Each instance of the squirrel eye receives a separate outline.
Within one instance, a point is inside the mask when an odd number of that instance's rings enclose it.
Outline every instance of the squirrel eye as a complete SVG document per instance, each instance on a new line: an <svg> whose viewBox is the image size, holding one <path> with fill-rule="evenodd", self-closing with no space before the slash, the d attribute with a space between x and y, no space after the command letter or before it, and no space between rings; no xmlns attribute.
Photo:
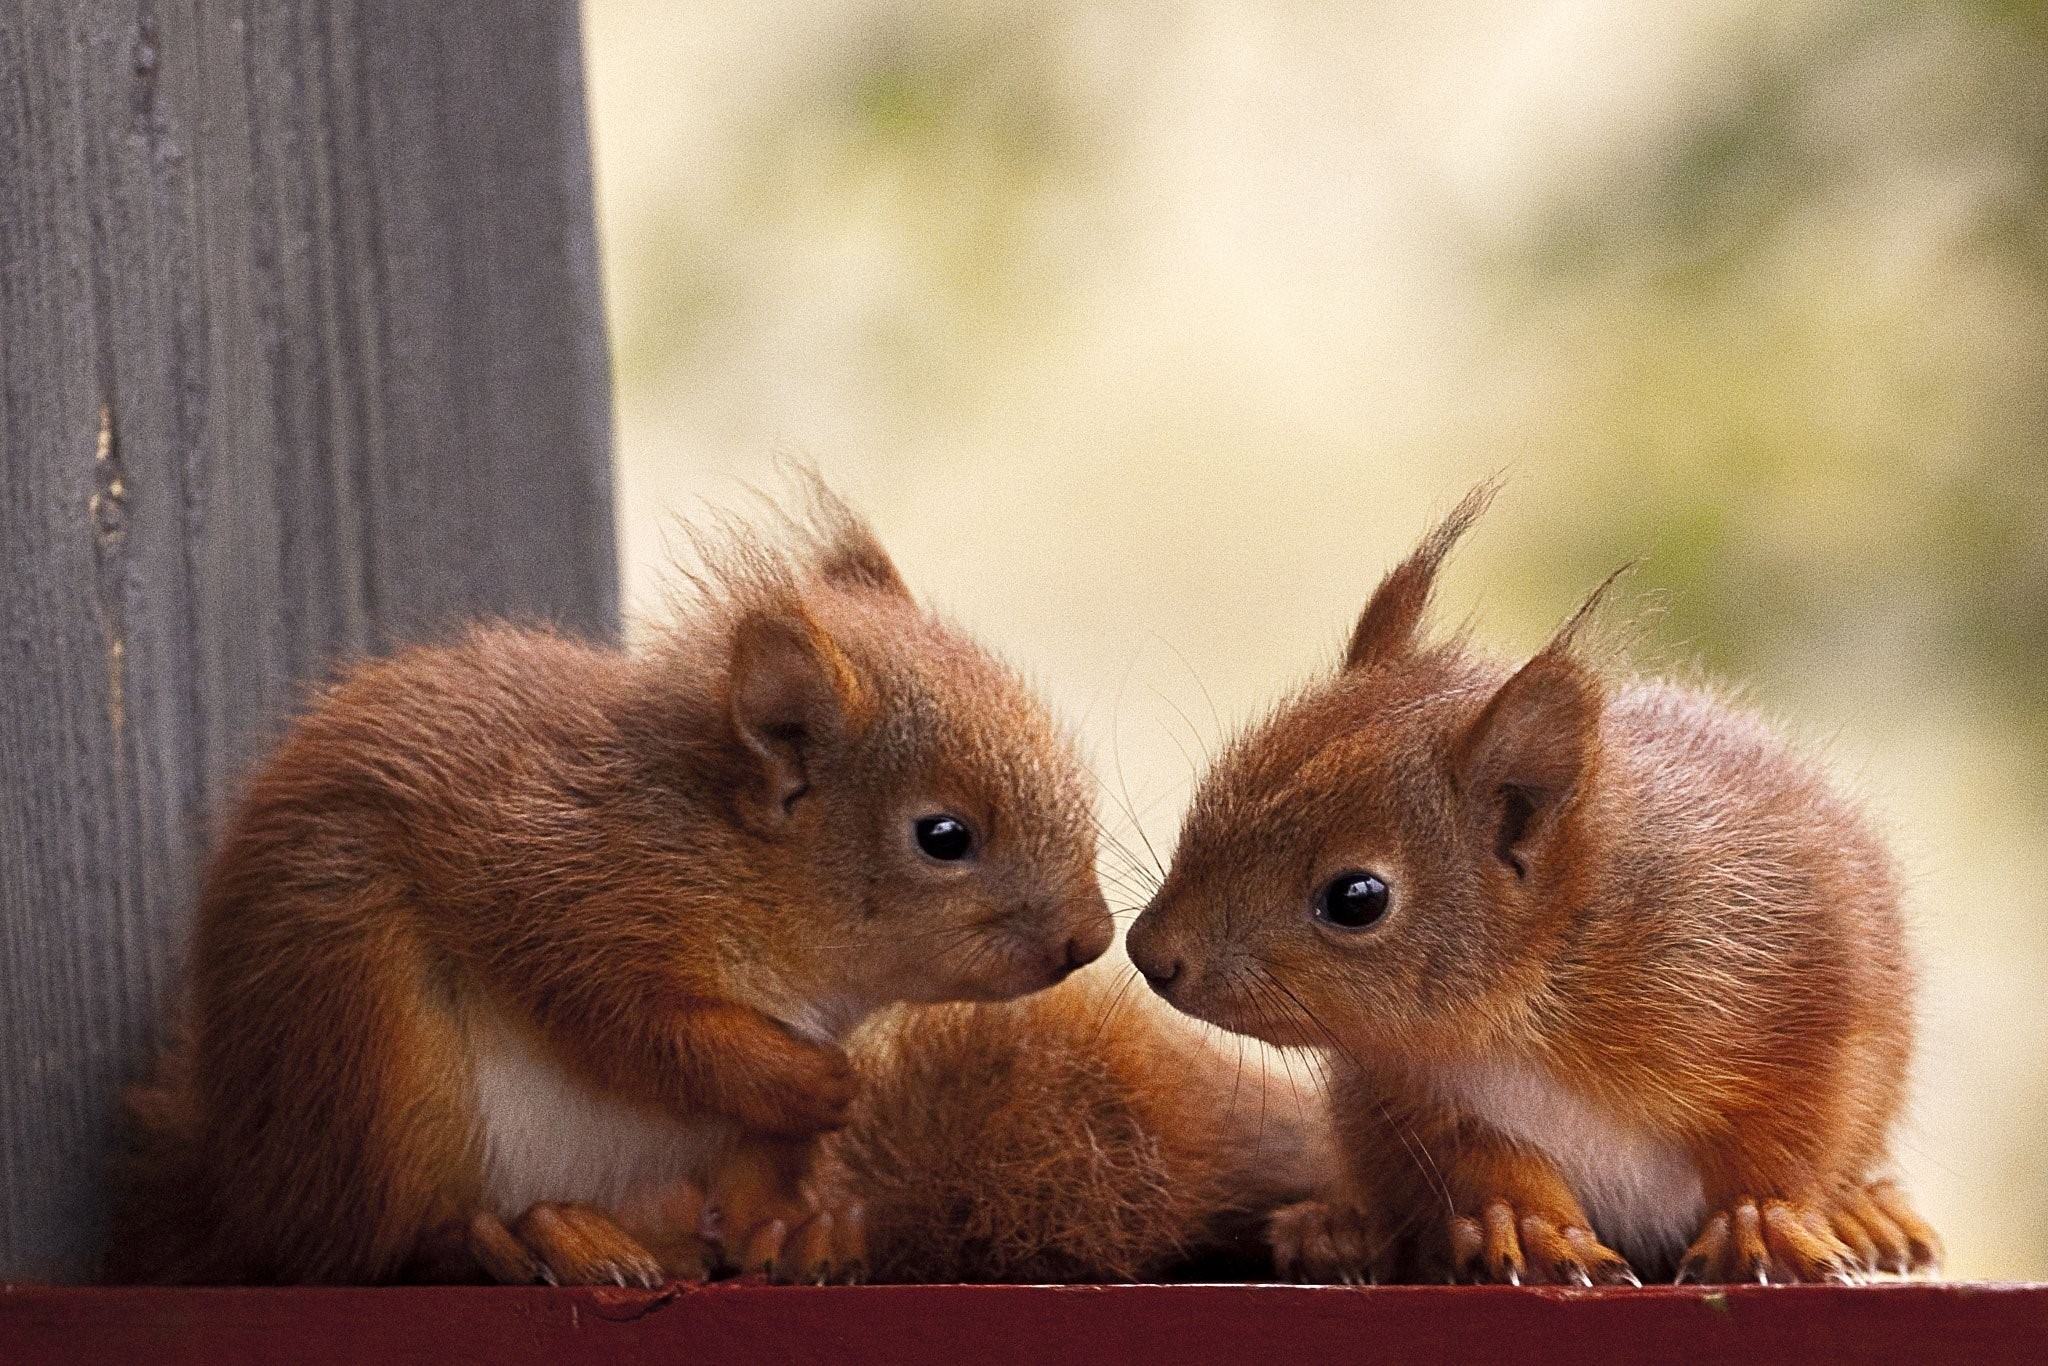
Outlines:
<svg viewBox="0 0 2048 1366"><path fill-rule="evenodd" d="M913 825L918 846L927 855L940 861L956 861L965 857L971 852L974 842L972 833L966 824L956 817L946 814L919 817Z"/></svg>
<svg viewBox="0 0 2048 1366"><path fill-rule="evenodd" d="M1385 916L1389 902L1389 887L1383 879L1370 871L1354 870L1339 874L1323 887L1316 897L1314 907L1316 917L1328 924L1342 929L1363 929Z"/></svg>

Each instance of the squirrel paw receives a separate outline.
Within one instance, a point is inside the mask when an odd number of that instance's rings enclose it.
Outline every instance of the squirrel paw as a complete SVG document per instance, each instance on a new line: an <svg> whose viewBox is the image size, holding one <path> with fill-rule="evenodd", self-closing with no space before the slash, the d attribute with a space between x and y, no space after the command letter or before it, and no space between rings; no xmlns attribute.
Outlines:
<svg viewBox="0 0 2048 1366"><path fill-rule="evenodd" d="M1453 1278L1460 1281L1516 1285L1531 1284L1573 1285L1582 1287L1642 1284L1624 1257L1598 1241L1591 1229L1577 1222L1535 1213L1522 1213L1504 1199L1488 1200L1475 1214L1454 1216L1448 1227Z"/></svg>
<svg viewBox="0 0 2048 1366"><path fill-rule="evenodd" d="M1372 1250L1374 1242L1364 1215L1351 1207L1307 1200L1275 1210L1268 1221L1266 1235L1278 1279L1317 1284L1351 1284L1376 1283L1380 1278Z"/></svg>
<svg viewBox="0 0 2048 1366"><path fill-rule="evenodd" d="M620 1228L657 1257L669 1281L701 1282L709 1278L716 1250L702 1233L706 1200L703 1191L692 1182L680 1181L646 1193L620 1207L614 1216Z"/></svg>
<svg viewBox="0 0 2048 1366"><path fill-rule="evenodd" d="M477 1213L468 1221L467 1245L480 1268L492 1279L505 1284L606 1285L654 1289L667 1279L661 1262L625 1232L605 1213L587 1205L539 1202L508 1227L492 1213Z"/></svg>
<svg viewBox="0 0 2048 1366"><path fill-rule="evenodd" d="M1821 1213L1837 1239L1849 1248L1856 1272L1868 1274L1886 1273L1902 1275L1939 1272L1943 1254L1940 1239L1912 1208L1894 1182L1883 1180L1851 1187L1827 1205Z"/></svg>
<svg viewBox="0 0 2048 1366"><path fill-rule="evenodd" d="M1676 1278L1677 1282L1785 1284L1852 1280L1861 1268L1856 1251L1835 1233L1836 1224L1824 1210L1804 1202L1745 1197L1737 1199L1708 1219L1682 1260Z"/></svg>
<svg viewBox="0 0 2048 1366"><path fill-rule="evenodd" d="M847 1123L860 1081L846 1053L838 1048L792 1040L770 1067L764 1067L753 1087L736 1097L732 1112L744 1128L762 1136L800 1138L841 1128Z"/></svg>
<svg viewBox="0 0 2048 1366"><path fill-rule="evenodd" d="M775 1283L796 1284L858 1283L866 1274L865 1213L859 1202L819 1204L808 1209L788 1208L773 1212L726 1242L728 1258L742 1274L760 1275Z"/></svg>

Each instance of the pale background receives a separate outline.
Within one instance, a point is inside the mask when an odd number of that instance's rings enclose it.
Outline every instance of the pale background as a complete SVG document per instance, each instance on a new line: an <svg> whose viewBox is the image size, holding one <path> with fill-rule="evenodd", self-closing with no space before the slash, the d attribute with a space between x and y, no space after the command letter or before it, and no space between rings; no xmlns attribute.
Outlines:
<svg viewBox="0 0 2048 1366"><path fill-rule="evenodd" d="M1504 648L1529 648L1606 568L1644 555L1632 592L1665 595L1645 661L1703 659L1829 753L1886 818L1909 869L1925 982L1919 1088L1902 1156L1963 1277L2048 1277L2048 764L2048 10L2038 4L1469 0L1465 3L878 3L874 0L587 0L590 76L619 403L620 515L631 608L658 611L665 529L705 499L731 506L782 450L806 454L870 514L915 586L1031 670L1166 854L1199 749L1328 660L1377 574L1474 478L1509 465L1513 482L1448 579L1444 605Z"/></svg>

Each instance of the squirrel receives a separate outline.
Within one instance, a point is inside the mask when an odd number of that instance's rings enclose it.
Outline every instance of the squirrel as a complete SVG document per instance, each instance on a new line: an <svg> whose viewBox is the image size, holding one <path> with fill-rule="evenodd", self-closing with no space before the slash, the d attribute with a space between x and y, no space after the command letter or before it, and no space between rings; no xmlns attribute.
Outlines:
<svg viewBox="0 0 2048 1366"><path fill-rule="evenodd" d="M1913 983L1893 862L1865 816L1788 740L1714 690L1603 669L1579 641L1612 576L1535 656L1515 668L1457 639L1429 641L1422 627L1440 564L1494 495L1491 483L1475 490L1380 582L1356 623L1342 664L1228 746L1196 789L1168 875L1126 936L1129 955L1156 991L1184 1012L1280 1046L1318 1049L1329 1065L1331 1115L1342 1159L1322 1198L1277 1212L1270 1230L1280 1273L1319 1281L1435 1277L1492 1282L1811 1281L1935 1268L1941 1247L1888 1174L1890 1132L1901 1110L1912 1043Z"/></svg>
<svg viewBox="0 0 2048 1366"><path fill-rule="evenodd" d="M292 726L234 811L204 879L181 1019L154 1075L130 1094L134 1126L106 1269L112 1280L315 1283L426 1280L642 1284L705 1275L718 1231L728 1259L808 1278L856 1275L864 1259L859 1210L803 1202L817 1138L846 1124L860 1086L842 1042L866 1016L893 1002L1001 1001L1053 985L1109 948L1114 925L1095 876L1096 818L1075 747L1013 670L916 600L869 528L811 474L807 503L777 537L736 525L714 539L662 638L637 655L543 630L494 625L348 669Z"/></svg>

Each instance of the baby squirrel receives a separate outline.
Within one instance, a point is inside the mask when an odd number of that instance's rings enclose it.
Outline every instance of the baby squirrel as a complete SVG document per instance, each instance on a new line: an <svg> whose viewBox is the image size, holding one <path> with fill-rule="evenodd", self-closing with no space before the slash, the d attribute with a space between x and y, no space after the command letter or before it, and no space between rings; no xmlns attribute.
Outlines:
<svg viewBox="0 0 2048 1366"><path fill-rule="evenodd" d="M1271 1229L1282 1272L1319 1280L1433 1276L1508 1282L1628 1283L1640 1272L1703 1281L1807 1281L1935 1266L1939 1244L1885 1175L1911 1048L1913 985L1893 865L1865 817L1764 723L1703 688L1636 677L1604 678L1578 641L1597 591L1552 641L1518 668L1421 631L1439 564L1492 497L1482 485L1382 581L1356 623L1342 667L1235 741L1197 788L1168 877L1128 935L1129 954L1157 991L1185 1012L1275 1044L1324 1050L1343 1162L1326 1200L1281 1211Z"/></svg>
<svg viewBox="0 0 2048 1366"><path fill-rule="evenodd" d="M179 1039L131 1102L138 1125L107 1269L116 1280L367 1283L403 1278L639 1283L704 1273L694 1214L705 1185L745 1263L782 1262L804 1277L847 1273L861 1261L859 1211L794 1205L816 1136L845 1124L859 1088L842 1039L885 1003L1003 1000L1050 986L1106 951L1113 926L1095 877L1095 817L1074 748L1018 677L953 626L920 607L867 527L813 478L808 510L779 541L740 529L712 553L674 627L644 656L505 625L354 668L298 720L234 812L204 882Z"/></svg>

